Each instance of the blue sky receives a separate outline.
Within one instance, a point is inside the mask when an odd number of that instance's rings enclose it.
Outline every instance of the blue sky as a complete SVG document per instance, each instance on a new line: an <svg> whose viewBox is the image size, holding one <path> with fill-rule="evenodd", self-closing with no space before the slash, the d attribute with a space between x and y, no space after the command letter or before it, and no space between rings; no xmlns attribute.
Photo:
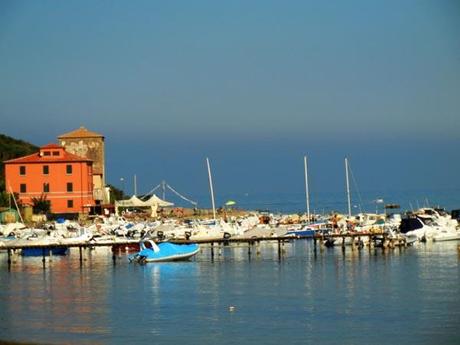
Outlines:
<svg viewBox="0 0 460 345"><path fill-rule="evenodd" d="M314 189L335 191L344 189L343 157L349 156L356 176L363 190L442 188L459 188L460 148L460 6L457 1L265 1L1 1L0 6L0 104L1 132L39 145L55 141L57 136L83 125L106 136L107 171L108 183L119 184L120 177L130 180L136 173L140 191L146 191L164 179L186 194L207 193L206 156L211 158L217 193L298 191L303 189L303 154L309 155L311 177Z"/></svg>

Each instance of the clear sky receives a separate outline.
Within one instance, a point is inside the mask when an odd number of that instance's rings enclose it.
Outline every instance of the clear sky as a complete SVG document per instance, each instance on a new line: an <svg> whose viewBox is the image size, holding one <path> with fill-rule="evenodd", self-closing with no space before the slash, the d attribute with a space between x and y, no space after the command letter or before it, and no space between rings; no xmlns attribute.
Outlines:
<svg viewBox="0 0 460 345"><path fill-rule="evenodd" d="M56 136L82 126L106 135L107 181L118 186L123 176L127 182L137 173L140 191L146 191L164 179L186 194L207 193L206 156L210 156L217 192L303 191L303 155L308 154L313 188L317 190L344 190L343 158L348 155L362 189L413 188L460 188L460 3L456 1L367 1L233 1L15 1L1 0L0 8L0 132L39 145L56 141Z"/></svg>

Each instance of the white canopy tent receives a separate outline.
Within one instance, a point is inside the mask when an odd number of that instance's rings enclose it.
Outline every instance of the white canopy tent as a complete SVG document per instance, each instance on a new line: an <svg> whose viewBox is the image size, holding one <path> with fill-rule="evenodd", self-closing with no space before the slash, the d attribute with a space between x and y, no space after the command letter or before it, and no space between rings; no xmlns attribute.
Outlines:
<svg viewBox="0 0 460 345"><path fill-rule="evenodd" d="M172 206L175 204L161 199L154 194L150 198L144 201L133 195L130 199L124 200L115 201L115 209L116 215L118 215L118 211L120 207L151 207L151 217L157 217L157 211L158 207L167 207Z"/></svg>

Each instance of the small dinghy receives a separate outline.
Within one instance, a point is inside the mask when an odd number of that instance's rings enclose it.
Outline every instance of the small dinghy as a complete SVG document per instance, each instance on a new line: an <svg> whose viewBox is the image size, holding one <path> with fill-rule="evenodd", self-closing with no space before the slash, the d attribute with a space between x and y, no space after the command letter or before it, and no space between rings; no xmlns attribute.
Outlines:
<svg viewBox="0 0 460 345"><path fill-rule="evenodd" d="M199 252L199 248L198 244L180 244L180 245L167 242L163 242L158 244L151 240L147 240L140 243L140 251L137 253L129 257L129 260L141 263L148 262L157 262L172 261L187 260Z"/></svg>

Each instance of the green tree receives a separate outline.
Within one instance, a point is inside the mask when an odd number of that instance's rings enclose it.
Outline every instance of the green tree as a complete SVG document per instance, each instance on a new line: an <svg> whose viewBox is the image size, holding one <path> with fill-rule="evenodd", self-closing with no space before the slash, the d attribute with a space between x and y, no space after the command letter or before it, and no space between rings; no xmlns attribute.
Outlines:
<svg viewBox="0 0 460 345"><path fill-rule="evenodd" d="M106 186L110 188L110 203L113 204L114 204L115 200L120 200L124 199L124 194L122 190L117 188L112 185L109 184Z"/></svg>
<svg viewBox="0 0 460 345"><path fill-rule="evenodd" d="M0 194L0 207L9 207L13 205L13 201L10 198L10 194L5 191L1 191Z"/></svg>
<svg viewBox="0 0 460 345"><path fill-rule="evenodd" d="M33 208L33 212L36 214L45 214L49 213L51 207L50 202L47 198L46 194L42 194L39 198L32 198Z"/></svg>
<svg viewBox="0 0 460 345"><path fill-rule="evenodd" d="M6 191L6 185L4 177L4 168L3 163L4 161L28 155L34 153L38 151L38 147L24 141L20 140L1 134L0 135L0 191Z"/></svg>

